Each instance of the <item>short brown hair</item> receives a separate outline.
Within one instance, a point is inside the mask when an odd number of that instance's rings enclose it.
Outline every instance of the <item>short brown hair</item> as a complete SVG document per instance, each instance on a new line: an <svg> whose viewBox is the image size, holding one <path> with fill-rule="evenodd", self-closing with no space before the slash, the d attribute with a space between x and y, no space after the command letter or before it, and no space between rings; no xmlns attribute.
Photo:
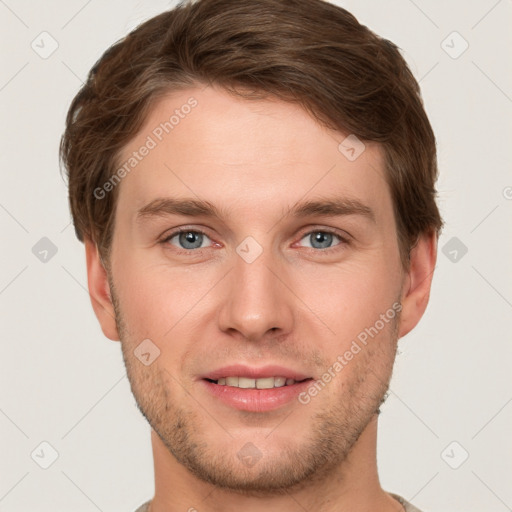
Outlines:
<svg viewBox="0 0 512 512"><path fill-rule="evenodd" d="M70 207L77 236L82 242L85 237L95 242L102 256L108 260L113 235L115 206L119 186L101 200L96 199L94 191L114 175L121 151L140 129L154 102L167 93L193 86L215 85L246 98L272 97L299 104L323 125L357 137L364 141L375 141L381 144L385 153L386 178L393 202L400 253L404 266L408 266L410 250L421 233L441 232L442 222L435 200L437 168L435 137L424 109L418 85L396 45L376 35L345 10L322 0L201 0L184 3L145 22L107 50L92 68L85 83L70 105L60 149L61 159L67 171Z"/></svg>

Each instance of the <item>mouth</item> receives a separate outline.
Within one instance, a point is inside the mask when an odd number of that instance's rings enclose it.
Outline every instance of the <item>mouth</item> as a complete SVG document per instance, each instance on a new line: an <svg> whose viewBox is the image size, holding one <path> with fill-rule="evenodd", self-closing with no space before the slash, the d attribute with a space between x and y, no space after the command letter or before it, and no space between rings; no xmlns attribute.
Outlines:
<svg viewBox="0 0 512 512"><path fill-rule="evenodd" d="M312 378L308 378L297 381L295 379L282 376L254 378L239 376L229 376L220 378L217 380L205 378L207 381L220 386L227 386L244 389L269 389L278 388L286 386L291 386L297 383L303 382L307 380L312 380Z"/></svg>
<svg viewBox="0 0 512 512"><path fill-rule="evenodd" d="M218 369L203 376L200 379L210 396L220 400L223 404L238 410L254 412L266 412L282 407L297 399L298 394L306 388L314 378L284 367L270 366L259 368L250 367L242 365L236 365Z"/></svg>

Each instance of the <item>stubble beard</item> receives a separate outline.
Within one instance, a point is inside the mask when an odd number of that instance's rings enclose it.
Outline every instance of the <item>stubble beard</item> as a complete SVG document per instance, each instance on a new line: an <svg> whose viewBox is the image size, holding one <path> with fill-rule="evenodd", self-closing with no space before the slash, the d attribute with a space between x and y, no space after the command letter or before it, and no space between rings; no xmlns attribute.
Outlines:
<svg viewBox="0 0 512 512"><path fill-rule="evenodd" d="M228 433L220 446L207 435L214 420L190 398L190 408L178 406L172 395L174 390L181 390L181 384L167 370L154 363L148 367L143 365L132 355L138 341L130 338L130 330L126 322L112 283L109 284L124 361L132 391L139 409L173 457L199 479L221 489L249 496L265 496L284 494L310 486L326 478L335 468L339 468L347 458L355 444L374 416L378 414L386 398L397 346L399 322L399 313L390 323L387 340L373 340L360 352L364 359L358 356L358 371L350 373L351 380L343 383L341 396L322 411L315 413L309 420L308 436L297 440L280 438L279 450L272 450L273 456L266 457L263 449L261 459L252 467L244 466L236 453L245 442L235 443ZM283 423L303 418L308 405L297 404L295 410ZM254 437L249 430L246 441L251 441ZM380 376L375 373L374 366L380 366ZM267 438L278 437L278 430ZM220 425L223 418L215 418ZM311 403L322 399L318 396Z"/></svg>

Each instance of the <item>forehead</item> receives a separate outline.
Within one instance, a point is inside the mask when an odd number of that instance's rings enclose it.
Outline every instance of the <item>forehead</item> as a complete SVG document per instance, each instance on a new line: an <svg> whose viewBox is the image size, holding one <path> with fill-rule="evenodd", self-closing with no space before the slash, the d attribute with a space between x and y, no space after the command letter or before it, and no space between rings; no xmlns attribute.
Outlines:
<svg viewBox="0 0 512 512"><path fill-rule="evenodd" d="M234 96L221 89L207 87L187 89L167 95L154 105L141 130L120 154L119 167L124 166L126 171L120 185L118 208L134 212L158 196L196 196L241 212L258 208L261 212L309 197L339 194L345 197L372 203L377 210L391 207L387 184L384 178L382 149L375 143L364 143L364 151L355 159L349 159L339 143L353 144L355 139L348 134L330 130L322 126L298 105L273 99L249 100ZM359 152L363 146L358 146L355 141L355 151Z"/></svg>

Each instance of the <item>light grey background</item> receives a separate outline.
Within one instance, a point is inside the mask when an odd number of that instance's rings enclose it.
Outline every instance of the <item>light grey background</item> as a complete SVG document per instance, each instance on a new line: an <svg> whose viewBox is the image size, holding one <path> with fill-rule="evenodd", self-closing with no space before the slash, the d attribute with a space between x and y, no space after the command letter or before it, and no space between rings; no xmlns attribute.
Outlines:
<svg viewBox="0 0 512 512"><path fill-rule="evenodd" d="M153 493L153 472L148 425L137 410L124 372L119 345L103 337L89 302L83 246L76 240L68 211L66 187L58 171L58 145L68 106L92 65L107 47L143 20L167 8L169 1L88 0L33 2L26 0L0 0L0 28L3 64L0 69L1 149L0 225L1 229L0 302L1 320L0 395L0 511L108 511L131 512ZM437 136L441 177L438 185L441 211L446 221L428 311L418 327L402 340L389 395L380 419L378 461L383 488L403 495L425 511L496 512L512 510L512 388L511 384L512 242L511 232L512 200L511 148L512 80L510 63L512 0L338 1L373 30L399 44L422 88L426 107ZM36 243L45 236L58 248L55 255L40 253ZM50 443L59 456L47 470L39 466L51 462L51 450L43 441ZM50 50L53 38L59 46L47 59L39 55Z"/></svg>

